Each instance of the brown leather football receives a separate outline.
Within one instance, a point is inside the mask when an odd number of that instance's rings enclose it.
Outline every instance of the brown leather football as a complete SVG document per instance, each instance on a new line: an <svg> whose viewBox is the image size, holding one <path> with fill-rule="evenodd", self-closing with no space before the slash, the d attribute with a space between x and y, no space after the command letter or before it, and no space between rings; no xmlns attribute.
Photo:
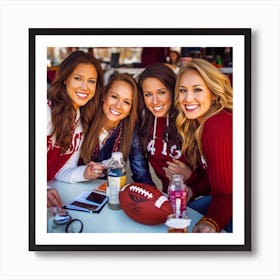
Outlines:
<svg viewBox="0 0 280 280"><path fill-rule="evenodd" d="M119 194L120 205L123 210L130 218L139 223L149 225L157 225L166 222L167 216L173 213L171 205L167 198L155 187L151 185L140 183L130 183L123 187Z"/></svg>

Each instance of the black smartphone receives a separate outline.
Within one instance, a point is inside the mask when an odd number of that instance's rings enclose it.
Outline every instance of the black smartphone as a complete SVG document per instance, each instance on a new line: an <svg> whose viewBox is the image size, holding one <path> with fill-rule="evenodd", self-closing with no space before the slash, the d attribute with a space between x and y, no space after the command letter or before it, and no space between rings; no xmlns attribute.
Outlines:
<svg viewBox="0 0 280 280"><path fill-rule="evenodd" d="M91 192L87 198L86 199L98 204L101 204L107 197L106 195L95 192Z"/></svg>
<svg viewBox="0 0 280 280"><path fill-rule="evenodd" d="M98 209L98 206L94 205L92 205L78 201L73 201L75 202L71 203L71 205L87 209L90 212L94 211L97 207Z"/></svg>

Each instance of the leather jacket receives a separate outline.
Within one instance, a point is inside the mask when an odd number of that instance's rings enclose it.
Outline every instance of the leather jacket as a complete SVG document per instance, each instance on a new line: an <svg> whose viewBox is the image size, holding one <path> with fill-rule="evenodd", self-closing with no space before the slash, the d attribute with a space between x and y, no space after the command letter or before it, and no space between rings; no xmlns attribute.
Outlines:
<svg viewBox="0 0 280 280"><path fill-rule="evenodd" d="M140 147L140 144L139 139L137 135L137 131L135 130L133 134L133 137L129 155L129 161L130 167L132 174L132 179L136 182L144 183L148 184L155 185L153 181L152 180L151 175L149 171L149 167L147 159L145 158L143 153ZM105 144L99 152L98 155L98 162L108 159L111 157L113 148L115 142L116 136L116 132L113 132L113 133L107 140Z"/></svg>

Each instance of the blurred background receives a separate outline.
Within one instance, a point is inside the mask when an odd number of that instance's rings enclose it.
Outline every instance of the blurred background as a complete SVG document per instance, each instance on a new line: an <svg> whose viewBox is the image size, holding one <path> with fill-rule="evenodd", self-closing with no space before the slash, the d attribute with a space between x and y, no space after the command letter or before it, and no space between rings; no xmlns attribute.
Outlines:
<svg viewBox="0 0 280 280"><path fill-rule="evenodd" d="M105 85L113 73L118 72L127 72L133 75L136 80L139 75L148 65L156 63L165 63L177 73L183 65L193 58L202 58L209 61L219 68L221 72L227 74L232 82L232 59L233 51L232 47L95 47L47 47L47 80L49 85L53 81L58 67L62 60L73 51L80 50L91 53L99 60L104 71Z"/></svg>

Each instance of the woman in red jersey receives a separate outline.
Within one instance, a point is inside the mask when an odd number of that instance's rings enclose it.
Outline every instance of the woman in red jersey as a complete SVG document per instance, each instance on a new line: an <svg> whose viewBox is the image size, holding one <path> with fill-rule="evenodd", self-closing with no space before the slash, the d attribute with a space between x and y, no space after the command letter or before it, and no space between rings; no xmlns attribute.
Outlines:
<svg viewBox="0 0 280 280"><path fill-rule="evenodd" d="M176 80L176 75L169 67L162 63L149 65L139 76L138 82L140 94L139 117L138 126L139 124L139 136L142 149L146 155L157 176L162 181L162 191L167 193L169 183L173 174L182 174L187 183L192 185L197 181L199 177L197 172L193 172L191 163L181 152L181 144L175 123L178 112L174 106L174 92Z"/></svg>
<svg viewBox="0 0 280 280"><path fill-rule="evenodd" d="M47 181L54 179L56 175L66 163L74 158L78 161L80 152L81 144L85 135L86 135L93 120L101 97L103 86L103 71L97 59L90 54L80 51L75 51L68 55L62 62L59 67L56 77L48 91L47 102ZM61 202L58 193L53 189L48 187L47 196L47 203L48 207L55 206L61 207Z"/></svg>
<svg viewBox="0 0 280 280"><path fill-rule="evenodd" d="M193 200L199 196L210 195L210 202L204 217L195 226L193 232L219 232L225 228L231 231L233 230L226 228L231 223L232 217L232 111L233 105L231 84L227 76L221 73L216 67L206 60L200 59L193 59L178 74L175 91L175 105L179 112L176 122L177 127L182 140L182 151L191 161L194 167L201 166L205 170L206 180L197 185L189 188L189 199ZM195 201L191 201L189 205L195 205Z"/></svg>

